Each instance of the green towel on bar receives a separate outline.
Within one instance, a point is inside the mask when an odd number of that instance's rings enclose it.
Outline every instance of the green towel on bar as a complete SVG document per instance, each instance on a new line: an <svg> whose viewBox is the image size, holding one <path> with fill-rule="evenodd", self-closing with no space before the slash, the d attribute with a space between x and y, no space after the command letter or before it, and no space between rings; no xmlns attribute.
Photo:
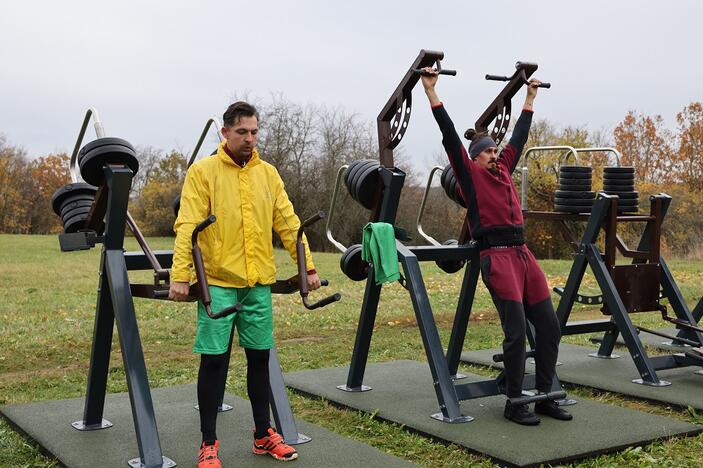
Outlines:
<svg viewBox="0 0 703 468"><path fill-rule="evenodd" d="M396 281L400 278L396 245L395 232L394 228L391 224L379 222L380 223L367 223L363 229L362 248L362 260L373 264L375 275L376 285Z"/></svg>

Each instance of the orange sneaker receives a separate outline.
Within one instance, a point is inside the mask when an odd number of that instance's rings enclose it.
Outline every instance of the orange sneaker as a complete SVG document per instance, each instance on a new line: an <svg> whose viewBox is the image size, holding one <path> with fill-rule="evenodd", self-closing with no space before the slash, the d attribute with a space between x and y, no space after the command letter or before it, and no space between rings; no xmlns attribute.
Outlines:
<svg viewBox="0 0 703 468"><path fill-rule="evenodd" d="M197 468L222 468L221 463L218 457L219 440L216 440L214 445L208 445L202 444L200 449Z"/></svg>
<svg viewBox="0 0 703 468"><path fill-rule="evenodd" d="M277 460L286 461L294 460L298 458L298 453L294 448L284 443L282 436L273 429L269 427L268 431L268 435L260 439L254 438L253 453L259 455L268 454Z"/></svg>

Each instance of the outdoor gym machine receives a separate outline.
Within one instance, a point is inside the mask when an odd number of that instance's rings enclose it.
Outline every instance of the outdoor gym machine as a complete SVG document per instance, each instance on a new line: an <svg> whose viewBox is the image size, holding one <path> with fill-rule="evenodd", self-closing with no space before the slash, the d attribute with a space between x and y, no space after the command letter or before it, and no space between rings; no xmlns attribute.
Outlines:
<svg viewBox="0 0 703 468"><path fill-rule="evenodd" d="M59 235L61 250L68 251L89 249L99 243L103 244L95 323L83 419L72 424L77 430L95 430L111 427L112 423L103 418L113 327L116 321L121 348L140 457L127 461L132 467L172 467L176 464L162 454L133 301L133 297L167 299L169 275L167 268L171 266L173 251L152 251L127 210L128 201L133 175L138 171L138 162L132 145L120 138L104 137L104 131L93 109L86 114L75 148L80 147L90 116L95 117L98 139L87 144L79 151L75 150L70 166L73 183L60 188L51 199L54 210L63 220L65 233ZM308 442L310 438L297 432L276 352L272 349L269 362L271 401L276 427L290 445ZM276 283L280 289L271 291L288 294L300 290L306 307L322 306L340 299L338 293L316 304L307 303L307 290L289 279ZM128 270L146 270L154 270L154 284L142 285L129 283ZM125 226L130 227L143 252L123 252ZM191 288L193 299L207 286L204 281L195 288ZM298 234L298 242L302 244L302 230L307 224L303 223ZM80 166L80 174L87 183L79 182L76 165ZM79 209L79 215L68 214ZM319 215L309 223L319 219Z"/></svg>
<svg viewBox="0 0 703 468"><path fill-rule="evenodd" d="M408 240L396 227L396 245L398 257L405 275L404 284L410 295L427 358L440 411L431 417L450 423L468 422L474 418L462 414L458 401L501 393L499 383L494 379L481 382L458 384L453 383L458 366L479 273L479 252L477 246L463 242L456 245L407 246L399 241ZM346 247L332 237L330 226L342 177L352 198L371 211L370 221L394 224L405 174L394 165L393 152L404 136L410 119L412 104L412 90L419 80L422 68L436 64L442 74L453 75L453 71L443 70L438 62L443 58L443 53L422 50L381 111L377 119L380 164L371 160L355 161L339 170L333 191L327 226L327 238L343 253L339 264L343 272L352 280L367 280L354 347L346 384L337 387L341 390L355 392L371 390L362 384L382 286L375 283L373 267L360 260L361 249L359 245ZM433 261L458 266L457 271L467 263L452 332L446 357L443 349L419 265L420 261ZM563 399L565 394L559 390L535 398ZM534 376L526 376L526 385L534 389Z"/></svg>

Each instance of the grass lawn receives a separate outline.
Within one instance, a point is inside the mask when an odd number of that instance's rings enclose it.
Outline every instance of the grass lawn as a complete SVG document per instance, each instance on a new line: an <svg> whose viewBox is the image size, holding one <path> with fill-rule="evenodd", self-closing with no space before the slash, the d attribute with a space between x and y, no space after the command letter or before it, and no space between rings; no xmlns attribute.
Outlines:
<svg viewBox="0 0 703 468"><path fill-rule="evenodd" d="M56 236L0 235L0 278L3 284L0 305L0 405L84 396L93 327L100 249L61 254ZM305 311L297 295L274 297L275 329L277 348L285 371L349 365L365 283L349 281L339 270L339 254L315 254L317 270L332 284L323 294L339 291L343 296L342 301L317 311ZM295 416L424 466L494 466L488 459L468 453L456 446L436 443L391 424L375 420L372 415L336 408L325 402L290 394ZM194 305L134 299L152 388L196 382L197 358L191 350L195 327ZM384 287L369 358L370 363L401 359L426 360L409 296L399 284ZM580 462L578 466L700 466L703 459L703 435L694 438L674 439ZM462 275L446 275L433 264L423 263L423 272L443 344L448 341ZM502 335L498 318L485 288L480 283L474 304L465 350L499 347ZM40 454L36 446L11 429L7 423L0 419L0 466L44 467L57 466L57 462ZM702 424L703 417L693 411L638 401L613 394L574 388L571 394ZM669 261L669 265L690 306L703 294L703 262ZM108 392L128 391L115 332L108 385ZM243 352L234 351L227 390L246 398ZM570 266L570 261L542 261L550 286L564 285ZM280 277L290 276L295 269L284 251L276 251ZM599 308L577 305L572 314L573 319L600 318ZM657 313L633 315L635 322L653 327L662 326ZM149 239L154 249L172 249L172 238ZM130 277L141 282L151 282L151 272L135 272ZM587 274L582 292L595 292L595 279ZM569 336L563 341L586 345L588 336ZM127 250L139 249L134 239L128 239ZM484 369L470 368L472 372L486 373ZM194 458L198 441L192 440ZM318 299L323 293L312 293Z"/></svg>

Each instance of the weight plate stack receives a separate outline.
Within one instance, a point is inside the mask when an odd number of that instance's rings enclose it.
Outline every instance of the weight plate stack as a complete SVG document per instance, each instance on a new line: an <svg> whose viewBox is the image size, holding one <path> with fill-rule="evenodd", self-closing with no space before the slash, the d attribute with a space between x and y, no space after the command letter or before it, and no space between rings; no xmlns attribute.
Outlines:
<svg viewBox="0 0 703 468"><path fill-rule="evenodd" d="M592 168L587 166L561 166L559 169L559 185L555 195L554 211L558 212L573 213L590 213L595 199L595 192L591 191L592 183Z"/></svg>
<svg viewBox="0 0 703 468"><path fill-rule="evenodd" d="M362 252L362 246L359 244L354 244L345 250L340 259L340 268L345 275L350 279L354 281L361 281L367 278L368 272L368 264L362 260L361 256Z"/></svg>
<svg viewBox="0 0 703 468"><path fill-rule="evenodd" d="M83 147L79 152L77 159L81 175L85 181L92 185L99 186L104 183L104 174L103 170L106 165L110 164L126 166L135 174L138 172L139 166L135 150L129 142L120 138L110 137L103 137L90 142Z"/></svg>
<svg viewBox="0 0 703 468"><path fill-rule="evenodd" d="M615 167L608 167L604 168L603 193L619 196L618 207L618 213L635 213L639 210L638 201L638 193L635 186L635 171L633 166L619 166Z"/></svg>
<svg viewBox="0 0 703 468"><path fill-rule="evenodd" d="M94 199L97 192L97 188L91 185L84 183L74 183L65 185L57 190L52 197L52 210L61 218L65 233L71 233L76 232L84 227L86 221L91 211ZM101 221L98 234L101 234L105 224Z"/></svg>
<svg viewBox="0 0 703 468"><path fill-rule="evenodd" d="M349 166L345 174L344 182L351 197L367 209L373 209L375 195L380 176L379 171L380 165L378 161L367 159L353 161Z"/></svg>
<svg viewBox="0 0 703 468"><path fill-rule="evenodd" d="M466 205L462 196L460 195L458 181L451 166L452 165L447 165L442 172L440 179L441 184L447 196L456 203L462 207L466 209Z"/></svg>

